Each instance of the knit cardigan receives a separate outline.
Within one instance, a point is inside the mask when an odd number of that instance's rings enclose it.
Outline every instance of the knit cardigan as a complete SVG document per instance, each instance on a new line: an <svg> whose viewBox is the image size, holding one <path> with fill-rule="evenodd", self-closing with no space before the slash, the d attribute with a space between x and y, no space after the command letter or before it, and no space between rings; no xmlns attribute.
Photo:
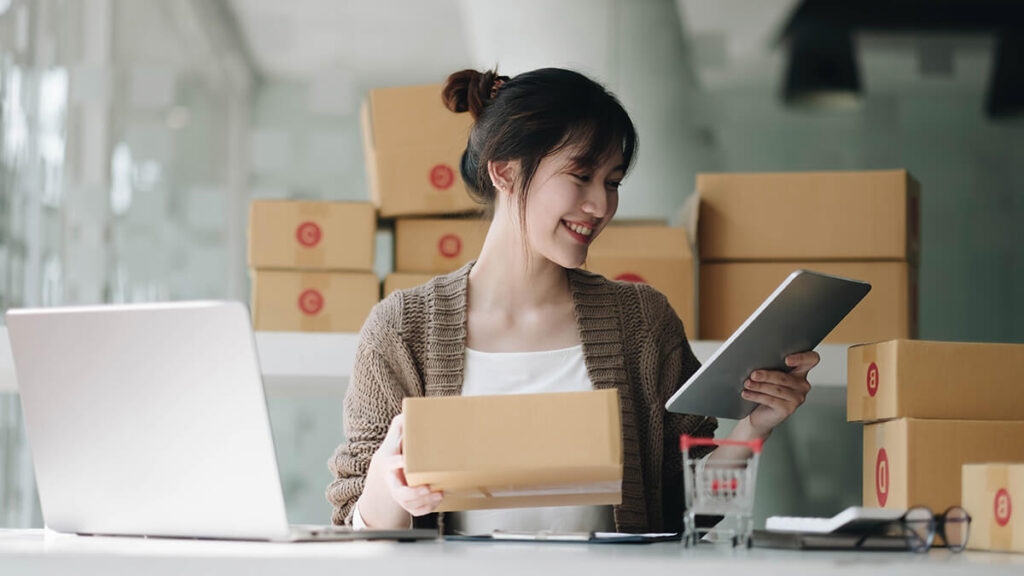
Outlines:
<svg viewBox="0 0 1024 576"><path fill-rule="evenodd" d="M662 294L646 284L613 281L586 271L568 268L567 275L588 375L595 389L615 388L619 392L623 447L622 503L613 507L616 530L623 532L680 531L683 509L680 434L712 437L718 424L715 418L667 413L663 404L699 367L686 338L682 323ZM334 478L325 492L333 508L332 523L351 524L355 504L362 492L370 461L385 437L392 419L401 412L403 397L461 396L467 331L467 288L472 262L454 272L436 277L422 286L394 292L374 307L361 331L353 372L344 402L344 430L346 438L327 463ZM443 526L443 514L433 514L413 520L416 526Z"/></svg>

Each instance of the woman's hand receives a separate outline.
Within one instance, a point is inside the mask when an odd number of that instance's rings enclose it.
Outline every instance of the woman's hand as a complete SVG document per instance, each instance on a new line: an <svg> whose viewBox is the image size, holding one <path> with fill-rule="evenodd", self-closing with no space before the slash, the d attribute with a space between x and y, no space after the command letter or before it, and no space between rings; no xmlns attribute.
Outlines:
<svg viewBox="0 0 1024 576"><path fill-rule="evenodd" d="M795 412L798 407L803 404L811 387L807 379L808 372L819 363L820 357L815 351L789 355L785 363L793 369L789 372L758 370L752 373L750 378L744 382L743 398L759 404L747 418L754 432L763 439L777 426Z"/></svg>
<svg viewBox="0 0 1024 576"><path fill-rule="evenodd" d="M408 487L404 473L404 456L402 450L402 441L404 430L404 415L400 414L392 420L385 438L373 457L368 471L363 494L359 501L359 512L367 526L371 528L403 528L408 526L408 515L421 516L433 512L443 500L443 493L439 491L431 491L428 486Z"/></svg>

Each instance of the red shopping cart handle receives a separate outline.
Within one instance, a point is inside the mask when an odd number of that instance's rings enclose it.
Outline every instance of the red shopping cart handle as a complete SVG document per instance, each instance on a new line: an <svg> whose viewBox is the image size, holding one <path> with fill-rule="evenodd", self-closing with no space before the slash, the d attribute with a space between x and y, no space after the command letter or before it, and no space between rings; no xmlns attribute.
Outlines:
<svg viewBox="0 0 1024 576"><path fill-rule="evenodd" d="M681 450L688 453L690 447L705 446L744 446L749 448L755 453L761 453L763 446L763 439L757 439L749 441L720 440L712 438L690 436L685 434L680 438Z"/></svg>

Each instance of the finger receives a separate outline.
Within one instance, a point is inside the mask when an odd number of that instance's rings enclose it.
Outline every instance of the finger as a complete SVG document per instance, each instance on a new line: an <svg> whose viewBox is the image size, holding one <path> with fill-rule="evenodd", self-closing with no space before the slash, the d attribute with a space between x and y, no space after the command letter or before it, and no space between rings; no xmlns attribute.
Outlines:
<svg viewBox="0 0 1024 576"><path fill-rule="evenodd" d="M743 390L743 400L749 400L754 403L771 408L785 409L785 402L773 396L751 390Z"/></svg>
<svg viewBox="0 0 1024 576"><path fill-rule="evenodd" d="M755 382L749 380L745 382L745 389L748 390L762 393L779 399L783 401L797 404L801 404L804 400L806 393L797 389L769 383Z"/></svg>
<svg viewBox="0 0 1024 576"><path fill-rule="evenodd" d="M820 355L816 352L811 351L792 355L786 357L786 364L793 368L789 373L798 376L804 376L820 362Z"/></svg>
<svg viewBox="0 0 1024 576"><path fill-rule="evenodd" d="M412 516L417 517L423 516L431 513L435 511L440 504L440 500L428 503L417 507L407 510Z"/></svg>
<svg viewBox="0 0 1024 576"><path fill-rule="evenodd" d="M429 485L423 485L409 486L404 473L404 468L399 467L391 470L388 476L393 482L391 485L395 491L406 495L405 498L424 497L434 494L441 494L442 492L432 490Z"/></svg>
<svg viewBox="0 0 1024 576"><path fill-rule="evenodd" d="M749 380L761 383L768 383L791 388L798 389L801 387L801 379L794 376L788 373L778 371L766 370L757 370L752 373Z"/></svg>
<svg viewBox="0 0 1024 576"><path fill-rule="evenodd" d="M405 509L415 516L419 516L433 512L439 506L443 499L443 495L435 492L425 497L409 502Z"/></svg>
<svg viewBox="0 0 1024 576"><path fill-rule="evenodd" d="M394 495L402 489L408 488L404 475L404 471L399 467L388 469L385 475L385 478L390 491Z"/></svg>
<svg viewBox="0 0 1024 576"><path fill-rule="evenodd" d="M418 496L396 500L403 509L416 516L422 515L434 511L440 504L443 499L443 494L436 492L431 492L426 495Z"/></svg>
<svg viewBox="0 0 1024 576"><path fill-rule="evenodd" d="M401 454L395 454L386 457L383 461L384 469L389 472L393 472L396 470L400 470L404 469L404 456ZM403 476L403 481L404 479L404 473Z"/></svg>

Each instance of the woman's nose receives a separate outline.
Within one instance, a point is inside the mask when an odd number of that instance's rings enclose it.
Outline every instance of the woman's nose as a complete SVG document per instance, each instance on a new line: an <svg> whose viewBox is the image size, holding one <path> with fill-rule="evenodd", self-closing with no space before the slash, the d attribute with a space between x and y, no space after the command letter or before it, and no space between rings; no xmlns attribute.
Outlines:
<svg viewBox="0 0 1024 576"><path fill-rule="evenodd" d="M582 210L586 213L597 218L603 218L608 208L608 204L607 193L604 189L603 185L592 183L587 189L587 195L582 206Z"/></svg>

